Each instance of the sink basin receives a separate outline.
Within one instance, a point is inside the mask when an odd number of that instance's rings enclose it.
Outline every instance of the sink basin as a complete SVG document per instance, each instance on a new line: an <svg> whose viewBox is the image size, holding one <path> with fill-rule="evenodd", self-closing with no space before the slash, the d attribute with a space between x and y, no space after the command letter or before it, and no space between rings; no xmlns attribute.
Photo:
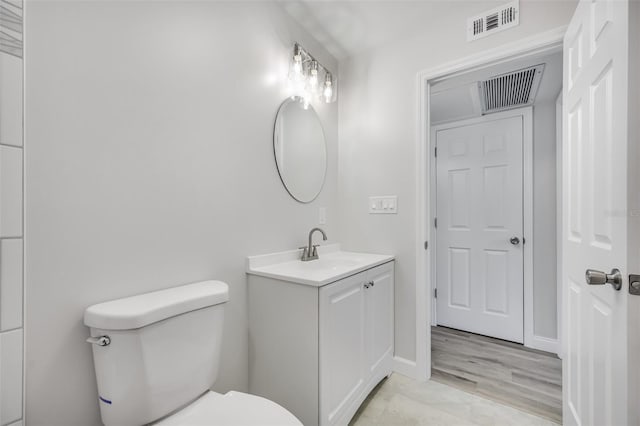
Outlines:
<svg viewBox="0 0 640 426"><path fill-rule="evenodd" d="M358 257L350 256L354 253L346 252L336 252L313 261L295 263L299 266L304 269L318 270L327 269L334 270L342 268L346 268L355 267L364 261L363 257Z"/></svg>
<svg viewBox="0 0 640 426"><path fill-rule="evenodd" d="M302 284L316 286L322 286L378 265L391 261L395 257L388 255L349 252L340 250L340 244L333 244L319 247L319 259L304 262L300 260L301 250L294 250L264 255L247 257L247 273Z"/></svg>

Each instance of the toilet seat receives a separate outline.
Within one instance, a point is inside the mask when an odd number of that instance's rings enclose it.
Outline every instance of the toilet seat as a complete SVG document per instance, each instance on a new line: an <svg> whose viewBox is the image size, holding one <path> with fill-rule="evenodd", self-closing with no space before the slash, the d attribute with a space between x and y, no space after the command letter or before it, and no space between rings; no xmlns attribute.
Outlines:
<svg viewBox="0 0 640 426"><path fill-rule="evenodd" d="M292 414L277 403L261 397L240 392L231 391L223 395L209 391L188 406L154 424L154 426L213 426L217 425L232 426L302 426L301 422Z"/></svg>

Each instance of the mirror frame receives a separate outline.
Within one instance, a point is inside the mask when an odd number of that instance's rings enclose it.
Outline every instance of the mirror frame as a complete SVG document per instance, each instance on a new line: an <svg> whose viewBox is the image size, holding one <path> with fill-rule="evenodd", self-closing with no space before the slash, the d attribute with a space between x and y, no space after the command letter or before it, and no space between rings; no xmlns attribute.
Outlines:
<svg viewBox="0 0 640 426"><path fill-rule="evenodd" d="M328 165L328 150L324 128L318 114L310 103L308 107L316 116L320 124L324 144L325 158L326 158L323 172L322 183L313 197L308 200L302 200L292 193L285 181L279 166L278 163L276 149L276 134L278 122L281 112L285 106L293 102L303 103L303 99L299 96L287 97L280 105L278 108L274 122L273 128L272 147L277 171L283 185L288 194L295 200L301 203L306 204L310 203L317 199L325 185L326 181Z"/></svg>

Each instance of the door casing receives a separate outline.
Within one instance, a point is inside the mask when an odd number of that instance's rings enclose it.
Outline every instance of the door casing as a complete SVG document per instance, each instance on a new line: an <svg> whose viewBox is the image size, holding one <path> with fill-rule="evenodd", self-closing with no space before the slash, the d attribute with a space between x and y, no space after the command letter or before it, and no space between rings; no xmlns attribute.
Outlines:
<svg viewBox="0 0 640 426"><path fill-rule="evenodd" d="M431 128L430 139L434 146L430 156L431 162L429 183L430 203L431 208L430 216L435 218L437 211L437 159L433 152L435 148L437 131L515 117L522 117L523 123L523 234L524 241L523 248L523 283L524 313L523 317L524 337L524 345L536 349L556 351L556 347L550 348L550 344L544 345L537 342L534 333L533 300L533 247L535 242L533 238L533 107L530 106L486 115L475 118L440 124ZM430 253L430 260L432 265L430 279L432 296L436 286L436 241L438 229L434 227L432 235L433 247ZM437 325L436 299L431 296L432 325Z"/></svg>

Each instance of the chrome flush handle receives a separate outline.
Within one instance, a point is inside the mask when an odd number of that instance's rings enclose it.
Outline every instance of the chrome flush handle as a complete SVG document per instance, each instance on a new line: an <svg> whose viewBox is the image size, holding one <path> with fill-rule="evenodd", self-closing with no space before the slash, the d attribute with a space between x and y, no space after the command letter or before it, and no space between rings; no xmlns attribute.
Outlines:
<svg viewBox="0 0 640 426"><path fill-rule="evenodd" d="M86 341L87 342L95 345L102 346L106 346L110 345L111 341L110 337L106 335L102 335L104 336L89 337Z"/></svg>

